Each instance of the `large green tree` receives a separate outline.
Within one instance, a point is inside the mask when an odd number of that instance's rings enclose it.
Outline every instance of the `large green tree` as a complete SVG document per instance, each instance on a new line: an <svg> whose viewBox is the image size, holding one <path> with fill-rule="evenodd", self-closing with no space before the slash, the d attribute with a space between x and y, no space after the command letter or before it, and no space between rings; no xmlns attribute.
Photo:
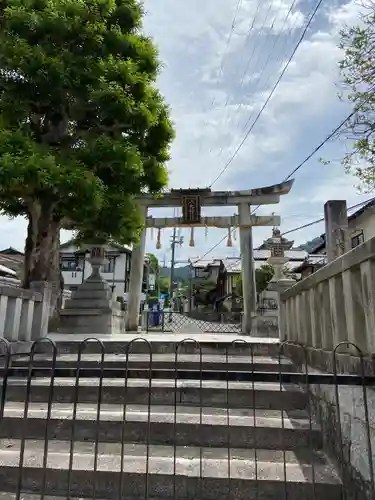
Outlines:
<svg viewBox="0 0 375 500"><path fill-rule="evenodd" d="M159 262L157 257L152 253L146 253L146 256L149 260L150 267L150 271L154 274L159 274Z"/></svg>
<svg viewBox="0 0 375 500"><path fill-rule="evenodd" d="M129 243L137 239L142 223L134 197L143 192L159 192L167 183L166 164L173 132L168 110L155 84L160 65L156 49L150 39L142 33L142 7L138 0L6 0L0 4L0 211L11 216L24 215L28 221L24 280L27 287L32 280L57 280L59 233L62 227L73 229L80 240L99 243L112 239L120 243Z"/></svg>
<svg viewBox="0 0 375 500"><path fill-rule="evenodd" d="M353 114L342 129L341 133L349 140L352 146L344 157L343 162L345 169L357 175L360 181L360 187L366 191L372 191L375 187L375 1L366 1L362 7L362 13L359 25L354 27L346 27L342 30L340 47L344 50L344 57L340 64L344 86L344 94L353 105Z"/></svg>

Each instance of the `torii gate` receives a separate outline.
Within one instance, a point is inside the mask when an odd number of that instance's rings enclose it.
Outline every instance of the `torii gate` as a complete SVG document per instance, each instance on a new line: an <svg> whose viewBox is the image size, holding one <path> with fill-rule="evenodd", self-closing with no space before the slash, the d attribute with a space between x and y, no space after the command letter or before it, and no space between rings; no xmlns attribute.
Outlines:
<svg viewBox="0 0 375 500"><path fill-rule="evenodd" d="M139 244L133 247L130 281L129 297L126 327L126 331L137 331L138 327L146 238L146 228L184 227L218 227L222 228L239 227L243 291L244 314L242 324L242 333L251 334L252 317L255 312L256 295L254 274L252 232L251 227L256 226L280 226L280 217L275 215L267 216L261 216L251 215L251 206L279 203L281 195L288 194L295 180L290 180L284 183L243 191L221 191L213 192L209 189L172 190L157 197L146 194L137 198L142 215L145 220L145 227L141 235ZM201 206L238 206L238 215L226 217L201 217ZM148 217L148 211L149 207L182 207L183 217L163 218Z"/></svg>

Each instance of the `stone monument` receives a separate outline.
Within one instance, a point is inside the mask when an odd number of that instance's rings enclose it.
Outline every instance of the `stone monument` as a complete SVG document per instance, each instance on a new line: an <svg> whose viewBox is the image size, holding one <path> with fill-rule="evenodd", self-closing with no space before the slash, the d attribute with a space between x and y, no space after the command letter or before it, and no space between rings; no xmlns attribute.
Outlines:
<svg viewBox="0 0 375 500"><path fill-rule="evenodd" d="M271 255L266 262L274 268L274 275L269 283L266 291L269 299L274 299L277 304L277 309L269 311L267 314L257 316L256 321L257 336L262 337L280 337L279 325L280 294L287 289L294 285L295 281L285 276L284 271L284 266L290 260L285 255L285 251L292 248L294 241L290 241L283 237L279 229L274 226L271 237L264 241L264 247L270 250Z"/></svg>
<svg viewBox="0 0 375 500"><path fill-rule="evenodd" d="M289 260L289 258L285 256L285 251L291 249L295 241L290 241L283 237L279 229L274 227L271 235L273 236L264 241L264 246L271 251L271 256L266 262L274 268L274 275L269 285L268 289L279 290L288 288L293 285L295 281L285 276L284 271L284 266Z"/></svg>
<svg viewBox="0 0 375 500"><path fill-rule="evenodd" d="M113 300L113 295L111 287L106 280L104 280L100 273L100 269L106 261L105 256L105 248L102 246L96 246L91 249L90 256L88 260L92 268L92 273L77 289L73 294L71 299L66 301L64 309L61 311L60 324L60 330L62 333L83 334L110 334L123 333L125 329L125 321L124 314L119 303Z"/></svg>

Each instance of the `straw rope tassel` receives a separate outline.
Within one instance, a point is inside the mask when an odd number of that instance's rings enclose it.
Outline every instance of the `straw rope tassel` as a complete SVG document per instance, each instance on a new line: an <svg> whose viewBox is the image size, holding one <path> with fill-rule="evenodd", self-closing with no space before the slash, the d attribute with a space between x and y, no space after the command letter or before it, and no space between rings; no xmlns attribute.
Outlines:
<svg viewBox="0 0 375 500"><path fill-rule="evenodd" d="M194 236L194 227L191 227L190 239L189 246L190 247L195 247Z"/></svg>
<svg viewBox="0 0 375 500"><path fill-rule="evenodd" d="M161 249L161 230L159 227L157 235L156 249L158 250Z"/></svg>
<svg viewBox="0 0 375 500"><path fill-rule="evenodd" d="M228 227L228 232L227 247L232 247L232 232L230 227Z"/></svg>

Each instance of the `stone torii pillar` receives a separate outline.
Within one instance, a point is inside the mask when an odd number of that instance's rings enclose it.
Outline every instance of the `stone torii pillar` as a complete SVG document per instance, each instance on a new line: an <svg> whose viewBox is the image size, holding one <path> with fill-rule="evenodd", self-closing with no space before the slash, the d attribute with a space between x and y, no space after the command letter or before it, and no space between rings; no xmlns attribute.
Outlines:
<svg viewBox="0 0 375 500"><path fill-rule="evenodd" d="M146 226L141 232L139 243L133 247L132 254L130 274L129 285L129 294L128 307L125 328L128 331L138 331L142 287L146 239ZM143 218L146 219L148 210L146 205L140 204L139 209L141 212Z"/></svg>
<svg viewBox="0 0 375 500"><path fill-rule="evenodd" d="M256 291L254 285L254 270L253 247L250 205L247 203L238 204L240 247L241 258L242 278L243 304L244 312L242 322L242 334L250 335L252 327L252 318L255 313L256 303Z"/></svg>

